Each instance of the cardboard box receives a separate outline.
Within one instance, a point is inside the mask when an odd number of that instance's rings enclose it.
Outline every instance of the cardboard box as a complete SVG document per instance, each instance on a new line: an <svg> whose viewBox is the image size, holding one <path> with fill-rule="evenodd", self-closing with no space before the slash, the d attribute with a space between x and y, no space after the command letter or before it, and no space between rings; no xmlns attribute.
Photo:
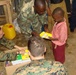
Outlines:
<svg viewBox="0 0 76 75"><path fill-rule="evenodd" d="M6 71L6 75L13 75L13 74L17 68L21 67L21 66L29 64L31 61L32 60L25 62L24 62L17 64L13 65L11 64L10 66L6 66L6 64L5 66L6 62L4 63L5 67Z"/></svg>

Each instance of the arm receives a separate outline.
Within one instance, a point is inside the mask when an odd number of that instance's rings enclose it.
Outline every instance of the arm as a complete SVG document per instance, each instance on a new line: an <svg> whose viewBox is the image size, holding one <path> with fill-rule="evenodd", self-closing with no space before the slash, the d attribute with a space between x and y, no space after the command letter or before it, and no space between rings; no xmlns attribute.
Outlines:
<svg viewBox="0 0 76 75"><path fill-rule="evenodd" d="M50 5L50 0L46 0L47 4L46 2L46 9L48 16L51 16L51 12Z"/></svg>
<svg viewBox="0 0 76 75"><path fill-rule="evenodd" d="M33 31L32 30L32 34L31 32L32 36L39 36L39 34L37 32Z"/></svg>
<svg viewBox="0 0 76 75"><path fill-rule="evenodd" d="M0 44L10 49L13 49L15 44L14 45L14 41L13 43L10 39L10 41L3 37L4 38L0 39Z"/></svg>
<svg viewBox="0 0 76 75"><path fill-rule="evenodd" d="M6 47L11 50L11 49L15 48L19 50L24 50L24 47L20 47L14 44L16 43L12 42L14 41L8 40L3 37L4 38L0 39L0 44Z"/></svg>
<svg viewBox="0 0 76 75"><path fill-rule="evenodd" d="M51 11L49 7L46 7L47 12L48 16L51 16Z"/></svg>

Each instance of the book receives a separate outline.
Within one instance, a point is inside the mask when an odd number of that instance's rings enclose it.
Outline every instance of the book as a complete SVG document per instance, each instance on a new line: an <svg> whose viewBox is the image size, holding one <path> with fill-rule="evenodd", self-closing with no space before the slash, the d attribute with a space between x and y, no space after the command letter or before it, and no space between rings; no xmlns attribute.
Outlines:
<svg viewBox="0 0 76 75"><path fill-rule="evenodd" d="M52 34L44 31L40 33L40 37L42 38L46 38L49 39L47 38L52 37Z"/></svg>

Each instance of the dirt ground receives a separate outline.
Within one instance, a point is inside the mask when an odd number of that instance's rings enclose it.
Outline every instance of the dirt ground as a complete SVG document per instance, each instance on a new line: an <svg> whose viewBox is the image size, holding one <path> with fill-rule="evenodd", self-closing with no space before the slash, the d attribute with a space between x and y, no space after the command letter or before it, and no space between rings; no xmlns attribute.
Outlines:
<svg viewBox="0 0 76 75"><path fill-rule="evenodd" d="M64 65L64 67L65 65L68 71L69 75L76 75L76 28L74 33L70 33L67 41L66 50L65 52L66 58ZM51 52L48 48L46 55L46 59L49 59L54 60L53 54L51 49Z"/></svg>
<svg viewBox="0 0 76 75"><path fill-rule="evenodd" d="M76 75L76 28L74 33L70 33L70 35L67 42L68 42L68 47L66 47L66 61L64 65L67 67L69 74L70 75Z"/></svg>
<svg viewBox="0 0 76 75"><path fill-rule="evenodd" d="M66 50L65 54L66 56L66 60L64 64L64 67L65 65L68 71L69 75L76 75L76 58L75 60L76 56L76 49L75 51L76 47L76 29L74 33L70 33L69 38L68 36L67 44L69 45L66 45ZM54 60L54 59L51 47L49 46L51 43L46 41L47 49L46 56L45 54L46 59L53 60ZM4 70L3 63L0 62L0 75L5 75L4 71L5 72Z"/></svg>

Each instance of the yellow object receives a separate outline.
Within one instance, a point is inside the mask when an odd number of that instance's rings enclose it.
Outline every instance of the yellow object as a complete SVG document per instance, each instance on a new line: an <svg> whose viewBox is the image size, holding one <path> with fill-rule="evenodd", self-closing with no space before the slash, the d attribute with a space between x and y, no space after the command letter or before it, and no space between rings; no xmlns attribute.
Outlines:
<svg viewBox="0 0 76 75"><path fill-rule="evenodd" d="M15 38L16 34L14 26L11 24L5 24L5 26L4 24L2 28L5 35L3 36L8 39L12 39Z"/></svg>
<svg viewBox="0 0 76 75"><path fill-rule="evenodd" d="M44 32L44 31L40 33L40 37L45 38L53 37L52 36L52 34L47 32Z"/></svg>
<svg viewBox="0 0 76 75"><path fill-rule="evenodd" d="M25 54L22 55L22 60L25 60L30 58L28 53L30 52L27 50L25 50Z"/></svg>

